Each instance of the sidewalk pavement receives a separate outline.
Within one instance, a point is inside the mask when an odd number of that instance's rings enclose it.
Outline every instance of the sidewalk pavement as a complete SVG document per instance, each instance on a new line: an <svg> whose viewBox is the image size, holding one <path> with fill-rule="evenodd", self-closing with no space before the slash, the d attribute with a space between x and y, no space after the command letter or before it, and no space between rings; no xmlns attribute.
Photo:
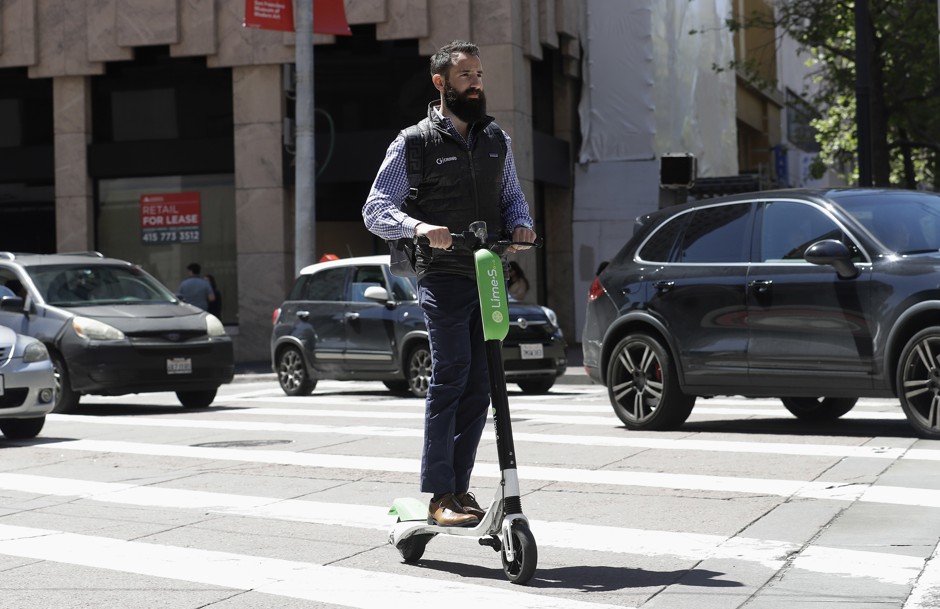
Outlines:
<svg viewBox="0 0 940 609"><path fill-rule="evenodd" d="M582 364L583 359L581 345L577 343L568 346L567 351L568 364L566 373L556 380L557 384L591 385L593 381L587 376ZM236 363L234 382L276 381L277 377L272 370L270 362L264 361L262 362Z"/></svg>

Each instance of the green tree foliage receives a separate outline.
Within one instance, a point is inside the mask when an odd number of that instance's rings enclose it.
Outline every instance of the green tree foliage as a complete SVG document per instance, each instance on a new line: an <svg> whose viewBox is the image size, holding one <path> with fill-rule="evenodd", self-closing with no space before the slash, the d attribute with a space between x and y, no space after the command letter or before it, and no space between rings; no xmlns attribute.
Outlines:
<svg viewBox="0 0 940 609"><path fill-rule="evenodd" d="M868 0L872 26L869 32L871 87L872 178L875 185L927 186L940 187L937 158L940 151L940 52L938 48L938 5L936 0ZM857 181L857 149L855 45L855 3L851 0L776 0L774 18L754 14L741 23L729 18L726 25L733 31L740 28L771 27L792 37L810 57L816 88L806 98L817 110L819 118L814 121L823 165L845 172L851 181Z"/></svg>

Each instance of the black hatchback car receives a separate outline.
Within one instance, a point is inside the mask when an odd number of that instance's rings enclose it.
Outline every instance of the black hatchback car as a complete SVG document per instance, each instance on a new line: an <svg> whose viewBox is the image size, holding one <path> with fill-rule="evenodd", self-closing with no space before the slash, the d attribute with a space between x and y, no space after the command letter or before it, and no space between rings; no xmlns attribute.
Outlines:
<svg viewBox="0 0 940 609"><path fill-rule="evenodd" d="M769 191L683 204L638 218L632 238L598 275L590 288L582 344L585 368L592 379L607 386L614 412L629 429L664 430L678 428L691 413L697 396L733 395L780 398L789 412L804 420L832 420L851 410L859 397L897 397L910 423L922 437L940 438L940 195L926 192L867 189Z"/></svg>
<svg viewBox="0 0 940 609"><path fill-rule="evenodd" d="M350 258L317 263L303 269L286 301L274 312L271 342L272 367L284 392L289 395L306 395L312 392L319 379L383 381L390 390L425 397L431 373L431 356L423 313L418 303L415 282L389 273L389 255ZM546 393L567 368L566 345L554 312L546 307L509 301L510 330L501 348L506 378L528 393Z"/></svg>
<svg viewBox="0 0 940 609"><path fill-rule="evenodd" d="M121 395L131 393L174 391L184 408L201 408L212 404L219 386L232 380L234 371L233 344L217 317L179 300L167 288L141 268L126 261L103 257L100 253L68 254L17 254L0 251L0 283L17 296L5 298L0 309L0 324L45 343L52 361L56 383L55 412L70 412L78 406L81 394Z"/></svg>

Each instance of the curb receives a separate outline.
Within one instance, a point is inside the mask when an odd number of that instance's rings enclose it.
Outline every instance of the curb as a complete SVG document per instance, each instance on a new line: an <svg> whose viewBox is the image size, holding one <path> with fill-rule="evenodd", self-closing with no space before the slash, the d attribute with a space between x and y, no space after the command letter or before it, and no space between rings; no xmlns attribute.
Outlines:
<svg viewBox="0 0 940 609"><path fill-rule="evenodd" d="M249 372L237 373L234 377L232 383L269 382L277 382L277 375L274 373ZM556 379L556 384L569 385L596 385L583 371L569 371Z"/></svg>

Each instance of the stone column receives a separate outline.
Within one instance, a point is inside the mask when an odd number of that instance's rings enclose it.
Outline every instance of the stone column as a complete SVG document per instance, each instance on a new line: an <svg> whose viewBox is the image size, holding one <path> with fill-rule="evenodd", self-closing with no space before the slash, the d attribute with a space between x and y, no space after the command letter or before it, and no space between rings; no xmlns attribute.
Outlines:
<svg viewBox="0 0 940 609"><path fill-rule="evenodd" d="M236 226L238 282L238 333L235 338L235 360L242 362L267 360L270 356L269 348L272 310L282 302L292 282L293 266L292 240L286 236L292 233L292 214L287 213L283 180L282 123L284 116L281 65L232 67L234 124Z"/></svg>
<svg viewBox="0 0 940 609"><path fill-rule="evenodd" d="M92 186L87 167L87 147L91 137L90 78L85 76L60 76L53 78L55 186L56 208L56 234L57 250L61 252L91 250L94 246L94 223Z"/></svg>

